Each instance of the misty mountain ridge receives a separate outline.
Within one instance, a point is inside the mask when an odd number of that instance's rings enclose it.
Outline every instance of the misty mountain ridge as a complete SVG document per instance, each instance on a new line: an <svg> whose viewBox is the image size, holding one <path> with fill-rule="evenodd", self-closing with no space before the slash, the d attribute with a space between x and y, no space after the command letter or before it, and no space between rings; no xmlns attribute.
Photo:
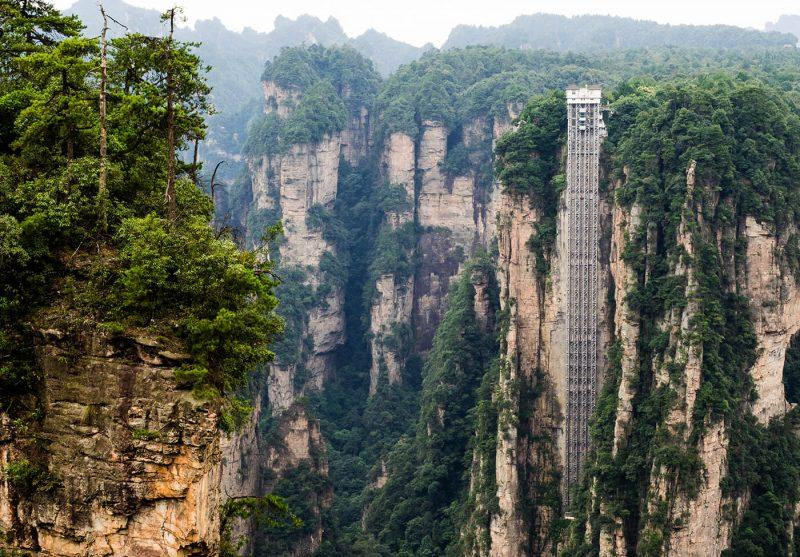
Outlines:
<svg viewBox="0 0 800 557"><path fill-rule="evenodd" d="M689 47L735 48L743 45L760 47L793 46L798 40L788 33L792 25L779 26L762 31L726 25L672 25L625 17L601 15L579 15L570 17L556 14L537 13L530 15L520 15L508 24L492 27L461 25L454 27L442 49L457 48L475 44L488 44L510 48L555 50L560 51L580 51L676 46ZM786 19L791 20L791 16L782 16L780 21Z"/></svg>
<svg viewBox="0 0 800 557"><path fill-rule="evenodd" d="M776 31L786 33L791 33L797 37L798 41L798 45L800 45L800 15L783 15L775 22L768 22L764 28L768 31Z"/></svg>
<svg viewBox="0 0 800 557"><path fill-rule="evenodd" d="M231 30L218 18L195 21L193 27L178 27L175 34L179 40L199 43L197 54L210 68L207 79L212 87L211 99L218 112L209 118L209 132L201 156L206 160L235 157L241 148L248 124L263 102L260 78L264 65L286 47L316 44L323 46L345 45L351 47L373 62L377 71L385 78L403 65L418 59L426 52L436 50L431 43L418 48L371 28L355 38L347 36L337 18L330 17L326 20L307 14L294 19L278 15L270 32L263 32L247 27L240 31ZM519 16L510 23L494 27L460 25L452 29L441 50L477 45L490 45L517 49L585 52L668 46L726 48L793 47L798 39L787 32L797 16L784 16L767 32L720 25L668 25L622 17L587 15L570 17L540 13ZM121 0L103 0L106 12L126 28L111 23L110 36L120 36L127 31L161 36L167 32L158 10L133 6ZM77 15L86 25L85 35L98 36L103 26L95 0L79 0L64 13Z"/></svg>
<svg viewBox="0 0 800 557"><path fill-rule="evenodd" d="M257 31L247 26L241 31L234 31L228 28L216 17L209 20L197 20L192 27L179 27L175 34L180 40L202 42L199 53L206 62L214 66L214 60L204 55L211 42L235 40L237 44L227 46L235 48L237 56L256 56L264 62L278 54L282 47L304 44L319 44L325 46L349 44L376 64L376 69L386 76L402 64L417 58L433 45L417 47L390 37L384 33L371 29L354 38L347 36L337 18L331 17L324 21L315 16L305 14L293 19L280 15L275 18L273 30L266 32ZM155 35L164 33L166 28L160 20L159 10L136 7L121 0L106 0L104 4L107 12L132 32ZM86 35L98 35L102 27L102 21L95 0L79 0L64 12L77 15L86 25ZM112 24L110 30L111 36L120 36L126 30ZM260 75L261 66L252 76ZM226 65L232 62L226 59Z"/></svg>

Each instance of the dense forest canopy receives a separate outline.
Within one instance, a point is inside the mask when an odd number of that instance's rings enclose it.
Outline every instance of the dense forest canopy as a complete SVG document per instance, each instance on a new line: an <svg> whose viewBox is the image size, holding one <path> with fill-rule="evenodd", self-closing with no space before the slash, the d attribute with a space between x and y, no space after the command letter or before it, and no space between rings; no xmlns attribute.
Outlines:
<svg viewBox="0 0 800 557"><path fill-rule="evenodd" d="M376 105L382 116L381 129L386 133L401 131L415 137L422 121L429 120L444 123L450 130L478 115L507 116L508 105L521 107L533 94L564 87L576 83L602 83L608 87L627 79L642 77L656 80L724 71L731 72L741 71L769 82L785 90L798 91L798 65L800 58L797 50L756 48L747 52L715 48L662 48L638 49L596 54L563 53L513 50L495 47L470 47L460 50L427 53L419 60L402 67L382 84Z"/></svg>

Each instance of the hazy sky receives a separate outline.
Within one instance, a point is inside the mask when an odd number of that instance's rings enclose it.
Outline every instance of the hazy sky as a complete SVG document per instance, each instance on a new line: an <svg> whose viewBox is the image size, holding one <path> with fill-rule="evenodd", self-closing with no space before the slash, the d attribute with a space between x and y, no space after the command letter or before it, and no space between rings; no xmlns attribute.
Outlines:
<svg viewBox="0 0 800 557"><path fill-rule="evenodd" d="M663 23L691 23L702 24L721 23L762 29L766 21L774 21L781 14L800 13L800 0L593 0L325 0L176 0L126 0L132 5L163 9L175 4L183 6L189 21L219 17L227 27L238 30L246 26L262 31L271 31L276 15L294 17L306 13L325 19L330 16L337 18L348 35L355 36L372 27L393 37L419 46L429 41L438 46L446 39L451 28L457 24L496 25L510 22L516 15L542 12L568 15L585 14L607 14L654 20ZM75 0L54 0L58 8L67 8Z"/></svg>

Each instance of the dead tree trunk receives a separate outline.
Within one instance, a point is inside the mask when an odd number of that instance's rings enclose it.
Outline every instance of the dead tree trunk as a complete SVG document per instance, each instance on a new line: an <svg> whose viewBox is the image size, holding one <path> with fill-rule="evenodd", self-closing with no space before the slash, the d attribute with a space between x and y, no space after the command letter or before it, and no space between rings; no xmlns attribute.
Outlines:
<svg viewBox="0 0 800 557"><path fill-rule="evenodd" d="M101 0L98 5L104 22L101 35L101 73L99 99L99 118L100 124L99 165L98 204L98 216L100 231L107 232L107 206L108 202L107 179L107 102L106 98L107 78L107 43L108 19Z"/></svg>
<svg viewBox="0 0 800 557"><path fill-rule="evenodd" d="M167 12L169 21L170 30L167 45L166 85L167 91L167 132L168 154L168 169L167 186L165 196L167 207L169 220L173 223L177 220L177 204L175 182L176 177L175 158L175 144L174 81L172 57L174 30L175 6Z"/></svg>

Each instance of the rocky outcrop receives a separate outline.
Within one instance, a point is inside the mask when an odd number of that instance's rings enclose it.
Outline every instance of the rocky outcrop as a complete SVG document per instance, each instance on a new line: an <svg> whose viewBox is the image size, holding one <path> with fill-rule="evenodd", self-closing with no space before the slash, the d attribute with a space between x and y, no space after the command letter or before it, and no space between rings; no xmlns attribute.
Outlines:
<svg viewBox="0 0 800 557"><path fill-rule="evenodd" d="M501 311L508 312L508 326L501 345L502 362L498 388L499 406L496 469L497 498L499 510L491 519L491 557L512 557L553 552L553 547L548 532L558 510L543 506L535 507L534 516L526 516L523 510L525 497L535 498L546 485L556 482L561 460L558 449L563 407L563 382L551 367L551 359L564 350L563 317L559 303L562 295L547 288L544 278L537 274L535 256L526 245L540 216L526 198L503 195L499 213L498 236L499 254L497 266L500 291ZM551 267L554 273L560 273L559 255L555 254ZM551 284L562 284L554 276Z"/></svg>
<svg viewBox="0 0 800 557"><path fill-rule="evenodd" d="M632 405L636 378L638 374L638 353L639 323L626 300L626 295L637 278L634 271L625 262L622 255L625 249L625 243L633 234L640 224L640 208L636 206L629 210L615 205L613 212L610 267L614 285L614 299L616 303L614 318L614 338L620 343L621 361L620 381L618 393L618 402L614 428L612 455L616 455L628 436L632 415Z"/></svg>
<svg viewBox="0 0 800 557"><path fill-rule="evenodd" d="M795 278L783 265L780 257L791 231L787 230L777 233L751 216L744 221L744 233L747 241L745 279L745 294L749 301L758 344L757 361L750 371L758 396L753 405L753 414L763 423L767 423L771 418L785 414L792 406L786 400L783 381L783 373L786 351L792 338L800 328L800 290Z"/></svg>
<svg viewBox="0 0 800 557"><path fill-rule="evenodd" d="M510 106L506 117L478 117L464 125L457 138L440 122L427 120L422 123L420 136L416 141L407 134L399 132L391 133L384 139L381 157L381 178L386 184L403 186L409 203L408 209L386 213L385 224L395 230L406 223L416 222L418 230L416 245L417 270L412 277L396 277L389 273L376 278L370 325L372 356L370 393L374 394L381 374L385 374L390 383L401 382L404 357L400 352L408 352L412 347L399 350L396 342L386 342L387 336L399 330L410 331L414 341L413 352L424 353L429 349L436 329L441 320L450 284L463 269L464 262L480 248L488 248L495 236L496 208L500 198L500 187L483 173L490 166L494 141L513 127L511 123L518 107ZM465 166L459 170L447 169L446 160L449 149L461 149L466 153Z"/></svg>
<svg viewBox="0 0 800 557"><path fill-rule="evenodd" d="M370 313L371 344L370 395L375 395L381 375L385 376L390 384L402 383L403 351L397 344L402 341L400 328L408 326L411 315L413 291L413 277L409 277L404 284L398 284L394 274L381 275L376 284L376 294L373 301Z"/></svg>
<svg viewBox="0 0 800 557"><path fill-rule="evenodd" d="M626 294L637 279L636 274L626 263L623 258L626 243L638 227L640 222L640 208L634 205L630 210L615 204L612 213L612 225L610 246L609 268L613 283L613 298L615 302L613 318L613 337L619 345L620 357L620 377L617 395L617 404L611 453L615 457L629 437L633 414L633 401L639 369L638 352L639 326L638 318L632 311L626 299ZM602 526L599 533L599 555L627 555L627 547L621 519ZM601 501L601 512L606 513L605 505ZM587 532L592 527L587 522Z"/></svg>
<svg viewBox="0 0 800 557"><path fill-rule="evenodd" d="M270 81L263 81L262 85L265 101L265 111L268 113L274 113L280 117L285 117L296 107L301 95L301 91L296 88L287 88Z"/></svg>
<svg viewBox="0 0 800 557"><path fill-rule="evenodd" d="M639 539L659 540L661 555L721 555L731 542L731 537L747 503L747 492L734 497L723 488L728 472L730 436L728 422L707 418L699 422L694 414L702 381L703 349L695 340L695 325L701 302L696 275L697 241L711 242L717 246L730 290L740 292L747 299L757 346L754 365L748 370L758 396L751 401L753 414L763 425L776 416L783 416L791 407L784 395L783 372L786 349L800 326L800 299L794 277L785 267L781 255L791 230L778 233L751 216L743 217L738 225L712 228L704 216L716 213L719 198L697 191L709 185L697 182L698 166L693 160L687 168L685 201L675 241L682 256L672 259L669 275L683 280L685 304L675 304L655 325L666 340L666 347L652 359L652 388L667 388L672 397L664 418L656 427L673 449L696 455L698 472L678 471L656 460L647 477L648 485ZM616 455L625 445L635 418L632 404L640 377L638 346L641 317L630 309L626 295L638 277L619 255L640 224L640 208L635 205L630 210L615 206L612 240L611 270L615 283L615 335L620 351L620 376L611 455ZM602 526L599 538L599 555L631 555L637 548L628 547L622 519L613 517ZM722 247L738 242L746 246L737 265ZM660 242L655 227L646 228L646 253ZM681 477L681 473L700 475L696 487L689 491L684 487L691 478ZM645 282L653 264L645 257ZM601 501L601 514L607 513Z"/></svg>
<svg viewBox="0 0 800 557"><path fill-rule="evenodd" d="M322 478L327 478L327 459L318 421L308 415L297 399L301 394L322 389L332 370L334 352L345 342L344 294L339 277L331 276L325 265L338 257L337 249L326 233L327 220L332 213L337 196L341 159L354 166L367 156L370 146L370 113L364 106L349 112L345 129L326 134L317 142L293 144L279 153L269 149L266 155L250 159L252 211L260 211L271 219L266 225L280 219L285 230L279 249L279 273L290 273L294 287L300 287L304 294L281 296L291 335L287 340L294 348L282 351L278 349L266 382L266 405L256 414L257 420L269 423L271 434L253 439L252 456L260 481L259 494L268 493L277 482L305 466ZM322 536L321 514L324 507L330 504L330 487L312 493L306 504L316 518L310 532L295 540L296 555L309 554L318 547ZM266 112L281 118L288 117L302 99L302 90L284 89L273 83L265 82ZM261 534L255 531L250 535L258 540ZM343 90L342 95L345 100L349 92Z"/></svg>
<svg viewBox="0 0 800 557"><path fill-rule="evenodd" d="M17 485L6 474L0 483L0 528L13 538L15 548L56 556L103 555L172 556L215 554L219 540L219 510L225 498L222 479L232 473L224 469L217 411L211 403L195 400L188 391L177 389L173 369L184 358L178 349L153 338L112 337L96 331L67 332L51 323L40 333L37 354L43 377L42 420L23 429L4 420L0 457L5 471L13 462L42 470L30 485Z"/></svg>
<svg viewBox="0 0 800 557"><path fill-rule="evenodd" d="M319 212L330 211L336 199L340 156L357 159L367 147L364 139L369 129L361 129L351 122L347 130L325 135L320 141L310 144L294 144L284 153L271 153L251 159L248 164L251 176L253 205L251 210L268 212L274 220L282 219L284 236L279 248L281 269L297 269L303 276L303 283L313 292L321 291L320 287L325 284L324 293L310 310L297 334L302 338L310 337L311 346L299 361L288 361L279 353L268 383L269 403L274 410L284 410L292 404L296 395L308 388L320 389L330 371L332 352L344 342L343 291L319 270L325 256L336 257L336 248L324 236L324 223L319 222ZM286 90L273 83L265 82L266 111L281 117L288 116L298 103L302 93L296 89ZM302 366L308 377L296 386L297 371ZM368 113L363 110L358 116L368 125Z"/></svg>
<svg viewBox="0 0 800 557"><path fill-rule="evenodd" d="M430 121L423 122L417 157L417 165L420 183L416 206L421 232L418 241L418 248L420 264L416 276L414 303L414 317L417 351L426 352L444 312L444 304L451 281L463 270L463 263L480 248L488 249L496 233L495 227L497 207L500 197L500 186L484 173L487 165L491 165L494 142L504 133L512 128L513 107L509 107L509 116L505 118L478 117L464 124L458 142L448 148L449 132L441 123ZM463 168L454 169L446 164L449 149L463 149L466 163Z"/></svg>
<svg viewBox="0 0 800 557"><path fill-rule="evenodd" d="M370 334L371 360L369 394L375 395L381 376L385 376L390 384L401 383L405 351L398 343L401 330L409 330L411 325L414 290L414 277L397 277L392 272L379 276L374 286L375 292L370 310ZM401 226L414 222L415 176L416 167L414 141L406 134L397 132L389 135L385 142L381 163L381 173L387 185L403 187L407 201L404 208L387 212L383 225L395 233Z"/></svg>
<svg viewBox="0 0 800 557"><path fill-rule="evenodd" d="M271 473L263 488L266 493L273 492L276 485L285 475L305 464L318 479L322 487L311 491L310 499L305 502L313 516L312 531L305 535L294 544L289 555L303 556L312 554L319 548L324 532L321 519L322 512L332 503L333 492L328 482L328 469L326 447L320 430L319 421L309 416L302 404L295 404L282 413L275 428L277 440L269 444L264 453L264 465Z"/></svg>
<svg viewBox="0 0 800 557"><path fill-rule="evenodd" d="M361 161L367 157L372 146L372 130L369 110L363 106L354 114L349 115L346 128L341 133L342 157L352 166L356 166Z"/></svg>
<svg viewBox="0 0 800 557"><path fill-rule="evenodd" d="M336 198L341 140L337 133L311 145L301 144L292 146L287 153L277 156L264 157L250 163L253 187L253 198L257 207L271 208L281 217L284 228L284 240L279 247L281 268L299 270L304 277L303 282L312 291L318 291L327 278L318 270L325 254L335 257L336 249L325 237L322 224L315 221L313 211L330 211ZM331 353L344 342L343 291L338 287L332 287L310 310L302 330L297 332L303 337L309 336L314 342L301 362L287 362L279 353L269 383L269 401L274 409L285 409L292 403L296 394L295 378L298 365L302 365L308 372L308 379L298 389L319 389L329 373Z"/></svg>

